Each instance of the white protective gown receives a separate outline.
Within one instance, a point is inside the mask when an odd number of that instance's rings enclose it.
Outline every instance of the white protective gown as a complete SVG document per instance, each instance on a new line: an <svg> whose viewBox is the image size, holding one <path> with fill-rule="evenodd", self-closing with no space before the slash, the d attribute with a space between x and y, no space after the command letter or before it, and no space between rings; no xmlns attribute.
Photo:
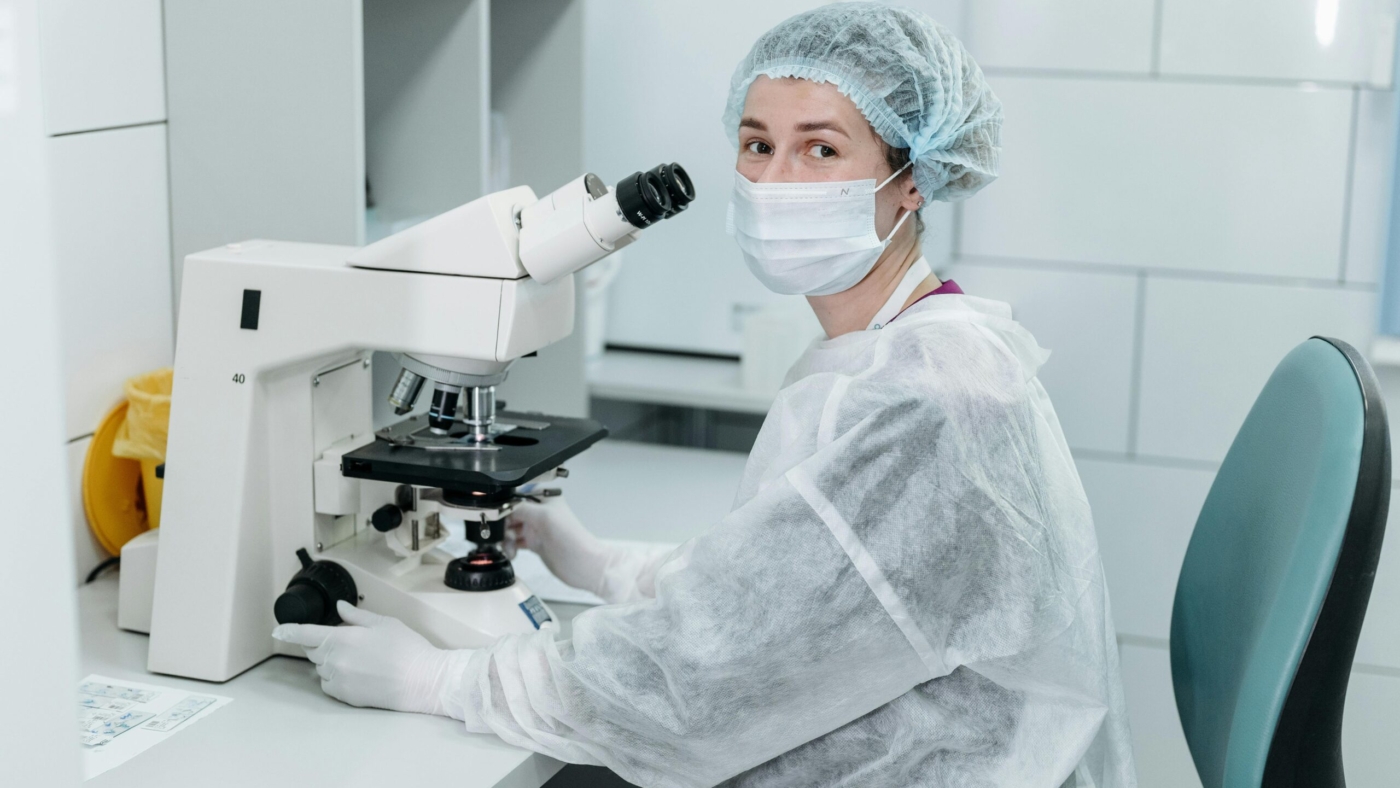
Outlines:
<svg viewBox="0 0 1400 788"><path fill-rule="evenodd" d="M815 343L791 370L752 451L732 512L711 529L663 558L637 561L639 578L621 603L592 609L575 618L570 641L543 632L509 637L475 654L449 693L468 728L569 762L605 765L639 786L1015 786L1119 788L1136 785L1107 592L1088 504L1061 428L1035 371L1048 355L1001 303L963 295L941 295L920 301L884 328Z"/></svg>

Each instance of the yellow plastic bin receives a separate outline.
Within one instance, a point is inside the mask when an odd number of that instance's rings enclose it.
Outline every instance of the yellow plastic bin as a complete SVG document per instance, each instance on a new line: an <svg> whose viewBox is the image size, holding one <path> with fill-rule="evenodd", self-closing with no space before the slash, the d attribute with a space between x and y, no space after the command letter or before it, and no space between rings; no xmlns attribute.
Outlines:
<svg viewBox="0 0 1400 788"><path fill-rule="evenodd" d="M157 476L157 468L164 463L168 431L173 374L173 368L164 368L128 379L125 385L128 407L126 418L119 428L112 446L112 455L139 461L148 522L151 529L159 528L163 485L163 479Z"/></svg>
<svg viewBox="0 0 1400 788"><path fill-rule="evenodd" d="M125 385L126 401L119 403L103 418L94 435L86 455L82 481L83 504L89 527L108 554L116 556L127 541L148 530L158 527L160 522L163 479L157 476L157 469L164 461L168 428L173 369L165 368L131 378Z"/></svg>

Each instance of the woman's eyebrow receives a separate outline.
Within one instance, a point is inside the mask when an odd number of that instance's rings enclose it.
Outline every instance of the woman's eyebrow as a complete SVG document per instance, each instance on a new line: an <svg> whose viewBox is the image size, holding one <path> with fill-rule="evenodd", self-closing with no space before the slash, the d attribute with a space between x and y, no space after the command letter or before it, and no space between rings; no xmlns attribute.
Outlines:
<svg viewBox="0 0 1400 788"><path fill-rule="evenodd" d="M740 127L746 127L755 129L761 131L766 131L767 129L766 125L754 118L750 117L746 117L740 120Z"/></svg>
<svg viewBox="0 0 1400 788"><path fill-rule="evenodd" d="M833 131L849 138L849 134L835 121L809 121L794 125L794 130L802 133L823 130L828 130Z"/></svg>

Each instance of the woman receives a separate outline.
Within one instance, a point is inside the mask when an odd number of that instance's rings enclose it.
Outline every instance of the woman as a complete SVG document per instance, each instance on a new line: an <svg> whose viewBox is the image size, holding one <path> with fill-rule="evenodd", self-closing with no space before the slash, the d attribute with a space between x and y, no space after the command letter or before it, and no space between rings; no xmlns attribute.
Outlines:
<svg viewBox="0 0 1400 788"><path fill-rule="evenodd" d="M506 638L487 649L450 652L437 649L401 623L345 606L340 613L353 627L280 627L277 636L307 646L327 692L350 703L453 716L469 728L570 762L602 764L641 786L906 786L1129 786L1135 784L1109 607L1089 508L1053 409L1034 373L1046 356L1003 304L970 297L934 276L920 253L917 213L927 200L958 200L973 194L995 176L1001 111L979 70L956 40L921 13L864 3L826 6L787 20L762 37L736 72L725 123L739 146L729 225L754 275L777 292L805 294L828 336L797 361L760 432L731 513L707 533L669 554L642 554L604 545L586 532L561 501L521 507L511 524L522 546L535 550L561 579L611 602L578 616L568 642L544 632Z"/></svg>

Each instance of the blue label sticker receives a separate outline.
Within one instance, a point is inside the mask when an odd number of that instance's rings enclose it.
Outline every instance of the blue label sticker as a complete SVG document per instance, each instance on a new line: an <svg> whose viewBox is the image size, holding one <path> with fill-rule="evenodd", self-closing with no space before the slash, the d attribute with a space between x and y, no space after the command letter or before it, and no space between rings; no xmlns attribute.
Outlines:
<svg viewBox="0 0 1400 788"><path fill-rule="evenodd" d="M518 605L526 615L537 630L546 622L552 620L548 610L537 596L533 595Z"/></svg>

